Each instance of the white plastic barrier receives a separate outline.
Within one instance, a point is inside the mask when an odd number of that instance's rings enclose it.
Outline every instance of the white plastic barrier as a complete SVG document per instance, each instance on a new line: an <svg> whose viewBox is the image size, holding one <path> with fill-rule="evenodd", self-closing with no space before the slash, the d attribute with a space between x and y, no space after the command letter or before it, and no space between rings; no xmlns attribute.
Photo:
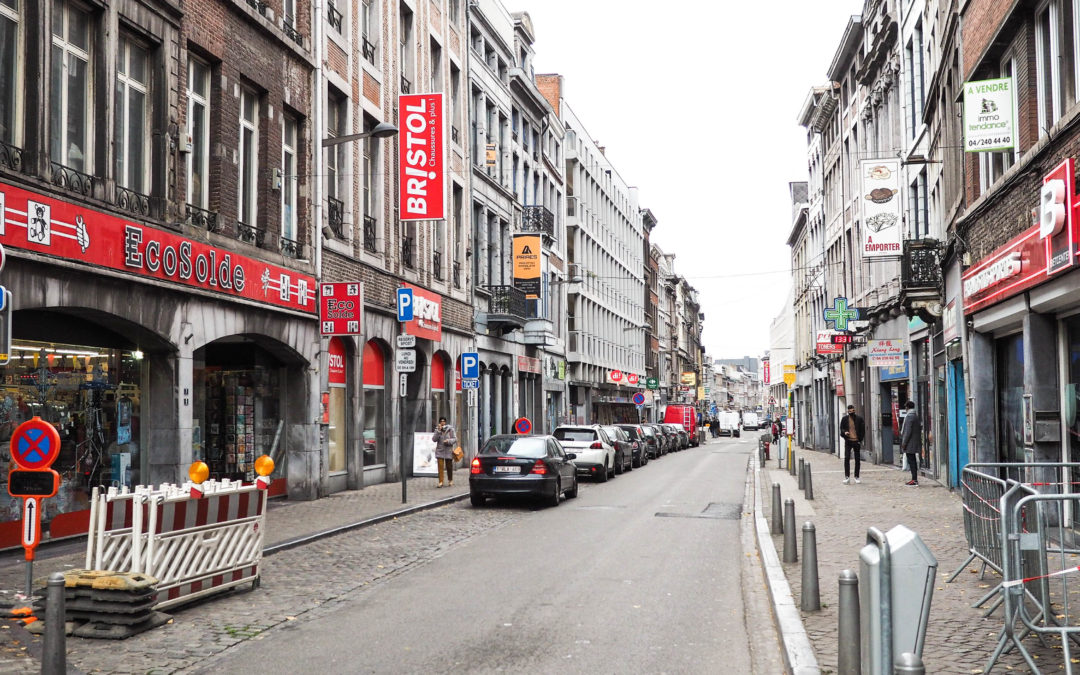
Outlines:
<svg viewBox="0 0 1080 675"><path fill-rule="evenodd" d="M110 488L102 494L96 487L92 494L90 523L86 559L86 569L144 573L159 579L157 608L161 609L245 583L258 584L263 545L268 480L260 479L254 484L225 480L179 486L165 484L155 489L149 486L136 486L133 490Z"/></svg>

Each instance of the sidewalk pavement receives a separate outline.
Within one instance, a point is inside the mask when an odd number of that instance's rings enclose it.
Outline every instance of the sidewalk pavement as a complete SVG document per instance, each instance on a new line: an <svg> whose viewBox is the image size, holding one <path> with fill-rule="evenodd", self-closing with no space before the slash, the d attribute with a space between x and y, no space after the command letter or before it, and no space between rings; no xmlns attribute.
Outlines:
<svg viewBox="0 0 1080 675"><path fill-rule="evenodd" d="M410 477L407 486L407 503L402 503L400 482L378 484L355 490L341 492L313 501L291 501L283 499L271 499L267 509L264 555L269 555L323 536L466 498L469 492L468 471L467 467L455 470L453 485L439 488L435 477ZM0 618L0 675L11 673L36 672L40 670L41 638L30 634L17 623ZM72 554L70 545L55 548L50 552L48 545L39 551L34 566L35 587L44 583L50 573L85 566L85 537L78 552ZM23 589L25 581L25 564L21 556L0 561L0 603Z"/></svg>
<svg viewBox="0 0 1080 675"><path fill-rule="evenodd" d="M838 632L838 577L844 568L859 572L859 551L866 543L867 528L874 526L884 532L901 523L918 534L939 562L923 656L926 673L963 674L980 673L995 648L1003 624L1001 608L985 619L982 610L970 606L996 585L999 577L988 570L984 579L980 579L980 565L972 563L952 584L944 582L967 558L960 493L922 476L919 486L905 486L911 475L892 466L861 463L861 484L843 484L843 460L831 454L795 448L795 464L801 458L812 465L813 501L805 500L795 477L777 466L775 447L764 469L756 469L758 491L766 523L771 522L771 495L773 482L781 484L781 502L792 497L795 503L799 563L780 563L793 596L786 603L773 596L774 608L778 613L793 600L822 673L837 672ZM807 521L814 523L816 533L821 611L801 612L802 526ZM1041 649L1033 637L1024 642L1038 657L1044 670L1056 672L1062 664L1062 651L1058 649ZM1031 672L1016 651L1000 659L993 672ZM770 544L782 561L784 535L758 537L764 560ZM789 642L787 629L781 622L784 642ZM798 642L798 630L790 635Z"/></svg>

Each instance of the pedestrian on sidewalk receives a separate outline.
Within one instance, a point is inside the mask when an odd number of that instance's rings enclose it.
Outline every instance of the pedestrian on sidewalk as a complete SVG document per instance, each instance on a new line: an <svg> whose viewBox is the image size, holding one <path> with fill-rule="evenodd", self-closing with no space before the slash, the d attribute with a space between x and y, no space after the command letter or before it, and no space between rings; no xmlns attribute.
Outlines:
<svg viewBox="0 0 1080 675"><path fill-rule="evenodd" d="M456 434L454 428L448 424L445 417L441 417L431 440L436 444L436 455L439 473L437 487L444 487L444 468L447 478L447 484L452 487L453 483L454 460L453 456L456 443Z"/></svg>
<svg viewBox="0 0 1080 675"><path fill-rule="evenodd" d="M861 446L865 433L865 423L862 417L856 414L856 409L854 405L847 405L847 415L843 417L840 423L840 431L844 441L844 467L845 477L842 483L849 484L851 476L850 465L852 456L854 455L855 466L854 475L855 483L860 483Z"/></svg>
<svg viewBox="0 0 1080 675"><path fill-rule="evenodd" d="M916 413L914 401L909 400L906 404L907 413L904 419L901 434L901 450L905 455L911 474L911 480L905 484L913 487L918 485L918 460L921 449L921 421Z"/></svg>

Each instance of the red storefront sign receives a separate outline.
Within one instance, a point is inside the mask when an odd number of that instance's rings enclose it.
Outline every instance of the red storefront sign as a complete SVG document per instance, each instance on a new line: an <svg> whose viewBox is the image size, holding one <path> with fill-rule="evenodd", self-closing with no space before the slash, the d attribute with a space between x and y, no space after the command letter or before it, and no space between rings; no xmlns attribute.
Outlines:
<svg viewBox="0 0 1080 675"><path fill-rule="evenodd" d="M619 370L610 370L608 373L608 378L609 382L620 383L623 379L623 372Z"/></svg>
<svg viewBox="0 0 1080 675"><path fill-rule="evenodd" d="M971 268L962 276L963 314L970 314L1022 292L1043 282L1049 277L1073 267L1077 262L1076 245L1080 238L1077 234L1080 218L1075 212L1080 203L1075 197L1074 160L1068 157L1043 178L1039 206L1032 210L1036 224L998 249Z"/></svg>
<svg viewBox="0 0 1080 675"><path fill-rule="evenodd" d="M518 355L517 360L518 372L523 372L539 374L541 373L541 363L540 359L536 358Z"/></svg>
<svg viewBox="0 0 1080 675"><path fill-rule="evenodd" d="M107 268L303 312L314 312L316 283L312 277L196 241L89 209L82 205L72 204L0 183L0 241L3 245L94 266Z"/></svg>
<svg viewBox="0 0 1080 675"><path fill-rule="evenodd" d="M763 383L768 386L771 382L770 375L770 360L766 359L763 362Z"/></svg>
<svg viewBox="0 0 1080 675"><path fill-rule="evenodd" d="M445 219L445 172L443 95L439 93L403 95L399 96L399 206L400 220Z"/></svg>
<svg viewBox="0 0 1080 675"><path fill-rule="evenodd" d="M632 385L637 385L640 378L638 374L632 373L627 373L626 376L627 384Z"/></svg>
<svg viewBox="0 0 1080 675"><path fill-rule="evenodd" d="M328 384L332 386L336 385L345 386L346 382L346 371L345 362L346 352L344 344L340 338L335 337L330 339L328 349Z"/></svg>
<svg viewBox="0 0 1080 675"><path fill-rule="evenodd" d="M319 283L319 306L321 335L359 335L362 331L363 287L361 282L345 282L341 283Z"/></svg>
<svg viewBox="0 0 1080 675"><path fill-rule="evenodd" d="M834 344L832 340L833 332L828 331L818 331L816 338L816 354L842 354L844 349L844 344Z"/></svg>
<svg viewBox="0 0 1080 675"><path fill-rule="evenodd" d="M413 320L405 323L406 333L434 341L441 341L441 296L406 283L402 285L413 290Z"/></svg>

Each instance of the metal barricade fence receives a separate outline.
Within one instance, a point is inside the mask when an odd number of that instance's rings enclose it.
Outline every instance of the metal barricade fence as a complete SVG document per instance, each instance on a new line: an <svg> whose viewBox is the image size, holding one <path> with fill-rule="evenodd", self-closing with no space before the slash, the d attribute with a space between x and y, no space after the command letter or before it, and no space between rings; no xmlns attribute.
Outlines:
<svg viewBox="0 0 1080 675"><path fill-rule="evenodd" d="M86 557L86 569L143 572L158 579L158 608L163 608L244 583L258 584L265 528L266 490L254 485L225 480L178 486L165 484L155 489L141 485L130 491L111 488L104 493L94 488L91 504L91 518ZM191 496L194 487L201 496Z"/></svg>

